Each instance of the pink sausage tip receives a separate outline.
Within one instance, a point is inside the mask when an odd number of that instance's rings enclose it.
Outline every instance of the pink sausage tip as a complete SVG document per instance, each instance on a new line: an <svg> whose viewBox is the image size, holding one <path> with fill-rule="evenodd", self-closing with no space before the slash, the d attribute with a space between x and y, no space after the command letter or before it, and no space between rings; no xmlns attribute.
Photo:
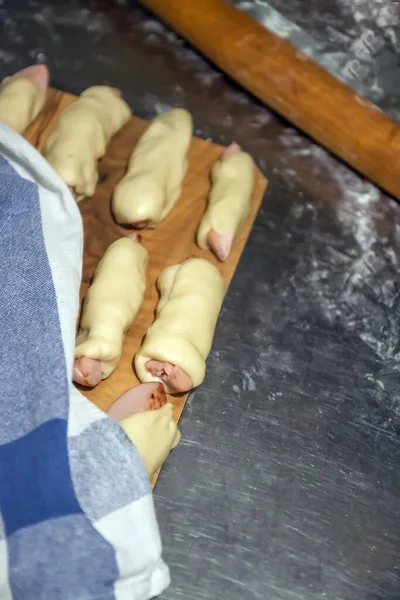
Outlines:
<svg viewBox="0 0 400 600"><path fill-rule="evenodd" d="M111 406L107 412L109 417L116 421L120 421L140 412L157 410L163 407L168 402L163 384L159 382L149 382L137 385L124 392Z"/></svg>
<svg viewBox="0 0 400 600"><path fill-rule="evenodd" d="M144 221L139 221L135 223L132 223L132 227L136 228L134 229L139 229L139 230L147 228L149 225L149 220L142 220Z"/></svg>
<svg viewBox="0 0 400 600"><path fill-rule="evenodd" d="M224 151L221 157L221 160L224 160L228 158L232 155L241 152L241 146L235 142L234 142L228 146Z"/></svg>
<svg viewBox="0 0 400 600"><path fill-rule="evenodd" d="M233 235L221 234L217 232L213 229L211 229L207 237L207 245L220 261L224 262L229 255L232 246L233 240Z"/></svg>
<svg viewBox="0 0 400 600"><path fill-rule="evenodd" d="M142 237L139 233L135 232L130 232L132 233L129 233L127 237L128 237L140 243L142 242Z"/></svg>
<svg viewBox="0 0 400 600"><path fill-rule="evenodd" d="M102 376L101 365L99 360L93 359L86 357L81 357L76 359L75 358L73 369L73 381L77 383L86 387L95 387L102 380Z"/></svg>
<svg viewBox="0 0 400 600"><path fill-rule="evenodd" d="M159 377L163 382L166 385L174 389L176 393L186 392L193 388L193 384L191 378L179 367L168 362L165 362L152 359L148 361L145 366L147 370L155 377Z"/></svg>
<svg viewBox="0 0 400 600"><path fill-rule="evenodd" d="M47 66L43 64L39 64L35 65L32 65L23 69L19 71L12 76L15 78L24 78L29 80L36 84L39 89L44 92L47 90L49 83L49 72Z"/></svg>

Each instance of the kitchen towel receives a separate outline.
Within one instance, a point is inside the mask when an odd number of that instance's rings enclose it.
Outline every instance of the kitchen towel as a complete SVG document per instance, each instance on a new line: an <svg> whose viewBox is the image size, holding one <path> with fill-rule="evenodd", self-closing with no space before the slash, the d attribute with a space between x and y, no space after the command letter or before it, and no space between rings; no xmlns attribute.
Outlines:
<svg viewBox="0 0 400 600"><path fill-rule="evenodd" d="M41 155L19 135L0 123L0 600L146 600L160 594L169 585L169 571L162 559L160 538L149 482L140 456L120 427L86 399L72 384L72 369L82 264L83 228L79 210L67 187Z"/></svg>

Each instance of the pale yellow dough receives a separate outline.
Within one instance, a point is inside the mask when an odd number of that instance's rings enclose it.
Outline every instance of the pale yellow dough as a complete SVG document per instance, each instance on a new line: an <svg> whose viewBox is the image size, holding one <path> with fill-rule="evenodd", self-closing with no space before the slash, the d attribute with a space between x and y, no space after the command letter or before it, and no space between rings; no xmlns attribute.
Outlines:
<svg viewBox="0 0 400 600"><path fill-rule="evenodd" d="M80 199L84 197L89 197L93 195L98 179L97 161L105 154L107 146L111 138L131 117L131 110L124 100L113 92L111 88L103 86L94 86L86 90L70 105L62 112L59 120L48 139L43 152L45 157L68 186L72 187Z"/></svg>
<svg viewBox="0 0 400 600"><path fill-rule="evenodd" d="M194 387L198 386L204 379L206 366L205 362L211 349L215 329L225 292L225 285L222 277L217 268L204 259L192 258L180 264L168 267L160 275L157 282L160 293L160 298L156 311L156 319L148 331L145 339L135 358L135 366L138 377L142 382L161 380L147 371L145 365L148 360L153 359L167 362L180 367L191 379ZM175 391L163 382L168 393Z"/></svg>
<svg viewBox="0 0 400 600"><path fill-rule="evenodd" d="M30 125L42 109L45 103L46 93L40 89L35 83L23 77L11 77L3 80L0 86L0 122L2 122L15 131L21 133Z"/></svg>
<svg viewBox="0 0 400 600"><path fill-rule="evenodd" d="M191 116L185 109L174 109L155 118L140 139L131 156L126 174L119 184L115 188L112 203L112 210L117 223L131 225L144 222L148 227L154 227L169 213L181 194L182 184L187 168L187 161L186 156L191 140L193 126Z"/></svg>
<svg viewBox="0 0 400 600"><path fill-rule="evenodd" d="M207 236L212 229L220 234L236 236L248 216L250 208L250 202L254 185L255 171L254 161L250 155L241 151L215 163L211 172L212 186L206 211L202 219L197 232L197 244L204 249L208 249Z"/></svg>
<svg viewBox="0 0 400 600"><path fill-rule="evenodd" d="M133 442L142 458L149 476L155 473L163 464L171 450L176 447L180 440L181 435L176 424L173 419L173 407L171 403L168 403L158 410L138 413L119 422L128 437Z"/></svg>
<svg viewBox="0 0 400 600"><path fill-rule="evenodd" d="M100 360L103 379L107 378L114 370L119 360L121 355L124 338L142 304L145 290L146 271L148 260L148 251L134 239L126 237L118 240L110 245L99 263L94 275L93 282L89 288L85 297L75 351L75 358L85 357Z"/></svg>

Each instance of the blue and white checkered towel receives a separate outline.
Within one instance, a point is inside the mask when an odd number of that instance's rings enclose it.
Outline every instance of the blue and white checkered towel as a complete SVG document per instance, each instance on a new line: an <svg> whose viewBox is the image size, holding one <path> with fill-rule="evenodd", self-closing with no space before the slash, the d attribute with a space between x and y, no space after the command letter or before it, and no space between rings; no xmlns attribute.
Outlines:
<svg viewBox="0 0 400 600"><path fill-rule="evenodd" d="M19 136L0 123L0 600L146 600L159 594L169 585L169 572L161 557L161 544L148 480L139 454L119 426L83 397L71 383L82 254L82 223L78 209L68 189L38 152Z"/></svg>

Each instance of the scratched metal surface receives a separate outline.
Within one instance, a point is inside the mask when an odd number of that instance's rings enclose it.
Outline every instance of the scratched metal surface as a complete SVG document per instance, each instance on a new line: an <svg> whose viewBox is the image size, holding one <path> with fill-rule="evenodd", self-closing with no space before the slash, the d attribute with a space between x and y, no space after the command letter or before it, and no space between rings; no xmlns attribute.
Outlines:
<svg viewBox="0 0 400 600"><path fill-rule="evenodd" d="M182 420L182 443L168 460L156 488L155 499L168 562L172 572L172 584L162 600L256 599L281 600L398 600L400 596L400 477L399 304L400 300L399 251L400 208L282 122L188 49L179 39L136 6L69 0L50 5L43 0L2 0L0 15L4 28L0 42L0 71L6 75L34 60L47 62L53 72L53 85L75 93L94 83L110 83L121 88L137 115L149 118L171 106L184 106L193 112L197 134L225 144L234 138L253 154L271 182L250 240L223 308L204 385L190 398ZM311 37L318 28L318 15L330 6L331 22L346 29L332 3L320 0L308 16Z"/></svg>
<svg viewBox="0 0 400 600"><path fill-rule="evenodd" d="M247 13L266 27L288 40L296 47L309 55L341 80L396 119L400 119L400 77L398 45L400 34L400 3L394 0L316 0L305 2L301 0L292 0L284 2L280 0L228 0L237 7Z"/></svg>

